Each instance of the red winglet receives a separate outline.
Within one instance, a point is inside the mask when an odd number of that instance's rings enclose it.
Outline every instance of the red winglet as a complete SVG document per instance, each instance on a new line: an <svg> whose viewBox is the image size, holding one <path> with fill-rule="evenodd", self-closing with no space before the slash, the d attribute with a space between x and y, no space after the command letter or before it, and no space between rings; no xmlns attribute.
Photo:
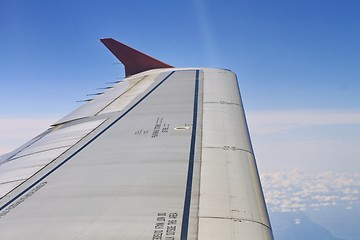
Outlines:
<svg viewBox="0 0 360 240"><path fill-rule="evenodd" d="M130 47L111 38L99 39L116 57L118 59L125 65L125 71L126 77L132 75L148 70L152 69L165 68L173 68L173 66L169 65L149 56Z"/></svg>

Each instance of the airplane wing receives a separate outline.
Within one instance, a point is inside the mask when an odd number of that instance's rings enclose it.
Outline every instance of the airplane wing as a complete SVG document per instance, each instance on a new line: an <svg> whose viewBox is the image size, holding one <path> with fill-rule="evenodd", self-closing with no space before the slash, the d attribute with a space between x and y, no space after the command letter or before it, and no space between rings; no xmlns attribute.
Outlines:
<svg viewBox="0 0 360 240"><path fill-rule="evenodd" d="M35 239L39 240L60 239L103 239L148 239L152 240L193 239L206 240L217 239L273 239L241 99L236 75L229 70L200 68L174 68L112 39L101 40L118 59L125 64L127 77L52 125L49 129L14 151L2 157L0 163L0 239Z"/></svg>

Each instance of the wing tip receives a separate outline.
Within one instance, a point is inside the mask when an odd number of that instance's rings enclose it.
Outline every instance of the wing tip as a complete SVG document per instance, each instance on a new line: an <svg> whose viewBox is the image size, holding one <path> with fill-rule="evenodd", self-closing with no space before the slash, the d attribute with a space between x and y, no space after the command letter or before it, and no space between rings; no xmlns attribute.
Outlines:
<svg viewBox="0 0 360 240"><path fill-rule="evenodd" d="M125 73L126 77L132 75L148 70L154 69L165 68L174 68L170 65L143 53L111 38L101 38L100 40L114 55L120 62L122 62L125 67Z"/></svg>

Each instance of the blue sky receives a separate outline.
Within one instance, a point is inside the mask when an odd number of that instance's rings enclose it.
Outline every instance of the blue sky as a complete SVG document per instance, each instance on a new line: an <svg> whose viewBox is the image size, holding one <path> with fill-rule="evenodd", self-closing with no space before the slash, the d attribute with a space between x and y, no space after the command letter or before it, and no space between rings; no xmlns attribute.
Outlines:
<svg viewBox="0 0 360 240"><path fill-rule="evenodd" d="M346 176L352 180L357 179L360 167L360 109L360 2L351 0L344 1L330 0L251 0L207 1L203 0L183 1L79 1L39 1L0 0L0 153L4 153L23 143L78 106L77 100L87 99L86 94L93 93L108 82L124 75L123 68L98 39L105 37L112 37L172 65L179 67L216 67L230 69L237 73L260 172L270 181L276 179L284 183L284 178L277 178L278 174L292 178L287 173L292 171L313 174L306 179L315 181L325 173L331 173L328 181L339 181ZM339 195L337 207L344 206L341 199L354 199L343 209L360 208L359 197L360 185L343 182L349 190L342 196L329 190L329 196ZM270 202L278 202L271 193L275 190L269 184ZM275 204L273 209L285 209ZM337 236L343 235L342 231L336 231ZM305 186L297 186L300 190Z"/></svg>
<svg viewBox="0 0 360 240"><path fill-rule="evenodd" d="M312 0L290 1L226 1L172 1L61 1L52 2L40 1L4 1L0 3L1 70L2 88L7 88L6 94L15 95L22 93L25 97L40 101L50 95L73 103L74 95L80 97L106 81L122 74L119 66L110 65L115 60L98 41L100 37L113 37L176 66L199 66L228 68L237 73L240 81L246 107L252 109L300 109L305 108L320 109L358 109L357 91L360 87L359 75L360 70L358 58L360 54L359 7L358 1L323 1ZM47 103L41 103L34 109L40 112L46 108ZM11 86L21 82L24 90L16 88L11 92ZM69 110L58 103L57 110ZM21 100L17 96L12 102L17 103ZM5 110L18 112L10 106ZM70 95L64 98L64 91ZM25 111L35 112L26 107ZM34 89L42 93L28 91ZM2 95L3 99L7 100L7 95Z"/></svg>

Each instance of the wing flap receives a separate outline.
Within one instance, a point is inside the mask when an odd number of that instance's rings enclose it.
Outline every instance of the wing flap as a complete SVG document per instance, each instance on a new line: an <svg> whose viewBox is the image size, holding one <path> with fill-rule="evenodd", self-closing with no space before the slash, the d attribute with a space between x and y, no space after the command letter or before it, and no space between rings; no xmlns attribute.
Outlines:
<svg viewBox="0 0 360 240"><path fill-rule="evenodd" d="M60 156L105 121L103 120L94 120L96 121L91 121L53 129L36 141L21 149L15 154L0 164L0 201L9 192L30 178L40 170Z"/></svg>

